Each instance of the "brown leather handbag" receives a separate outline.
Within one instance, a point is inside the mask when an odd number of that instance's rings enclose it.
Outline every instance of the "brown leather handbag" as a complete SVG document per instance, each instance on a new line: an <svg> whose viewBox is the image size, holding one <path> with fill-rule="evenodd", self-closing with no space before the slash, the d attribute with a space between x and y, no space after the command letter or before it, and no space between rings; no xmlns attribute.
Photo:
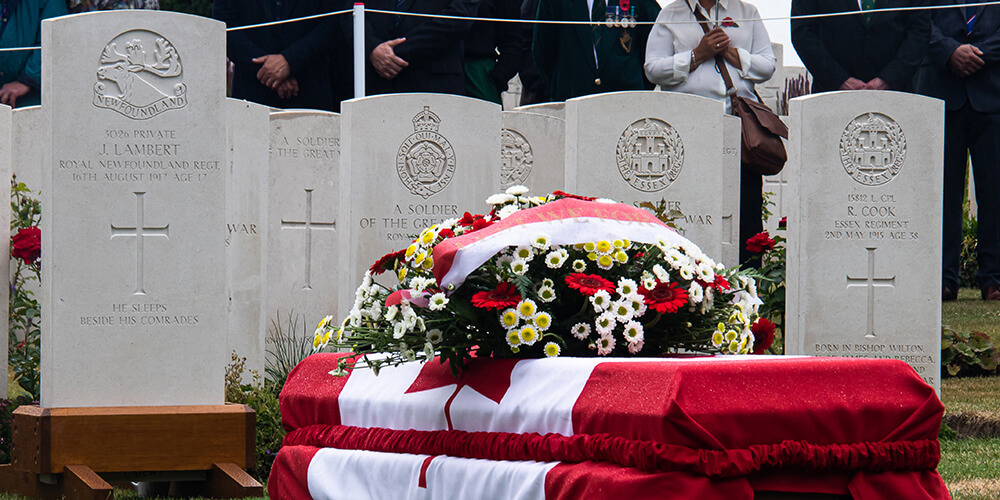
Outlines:
<svg viewBox="0 0 1000 500"><path fill-rule="evenodd" d="M738 95L727 68L725 61L721 55L715 55L715 63L726 85L731 101L732 114L741 119L741 168L762 175L774 175L780 172L788 159L782 139L788 139L788 129L778 116L762 102L759 95L754 91L757 101L751 100ZM708 21L695 7L694 14L705 33L709 32Z"/></svg>

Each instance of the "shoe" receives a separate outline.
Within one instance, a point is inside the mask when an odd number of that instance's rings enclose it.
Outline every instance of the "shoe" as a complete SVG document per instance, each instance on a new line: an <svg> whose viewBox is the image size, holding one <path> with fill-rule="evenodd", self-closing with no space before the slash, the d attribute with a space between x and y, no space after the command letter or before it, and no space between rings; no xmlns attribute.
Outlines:
<svg viewBox="0 0 1000 500"><path fill-rule="evenodd" d="M942 291L942 301L945 302L956 301L958 294L956 293L958 292L947 286L943 286Z"/></svg>
<svg viewBox="0 0 1000 500"><path fill-rule="evenodd" d="M989 301L1000 301L1000 285L990 285L982 289L982 299Z"/></svg>

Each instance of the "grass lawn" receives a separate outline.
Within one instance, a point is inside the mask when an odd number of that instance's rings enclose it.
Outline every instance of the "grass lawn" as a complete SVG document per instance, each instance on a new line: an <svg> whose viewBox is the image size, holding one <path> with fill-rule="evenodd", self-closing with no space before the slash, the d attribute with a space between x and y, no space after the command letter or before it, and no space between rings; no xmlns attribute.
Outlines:
<svg viewBox="0 0 1000 500"><path fill-rule="evenodd" d="M955 500L1000 499L1000 377L979 378L949 378L942 381L942 400L946 408L946 420L963 424L961 428L990 436L989 438L974 438L942 441L942 460L938 468ZM981 331L990 335L995 345L1000 346L1000 304L980 300L980 291L975 289L960 289L958 301L943 304L942 315L943 325L959 331Z"/></svg>

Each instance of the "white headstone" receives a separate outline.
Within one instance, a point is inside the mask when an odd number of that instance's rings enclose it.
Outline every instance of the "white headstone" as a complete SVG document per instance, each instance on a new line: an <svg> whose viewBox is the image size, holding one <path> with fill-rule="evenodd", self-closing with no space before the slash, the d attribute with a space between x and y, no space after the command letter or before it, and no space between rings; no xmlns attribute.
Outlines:
<svg viewBox="0 0 1000 500"><path fill-rule="evenodd" d="M340 314L346 315L354 299L353 291L368 267L384 254L407 247L422 229L446 219L461 217L464 212L482 213L488 210L485 199L499 190L500 152L501 106L489 102L453 95L417 93L377 96L345 101L342 105L343 182L341 186L341 215L346 227L340 232L344 271Z"/></svg>
<svg viewBox="0 0 1000 500"><path fill-rule="evenodd" d="M722 243L728 236L724 234L726 212L723 199L730 198L739 199L739 182L729 182L724 172L724 105L721 101L675 92L618 92L571 99L566 102L566 183L568 191L576 194L609 198L635 205L645 201L656 203L665 199L669 208L679 210L684 216L675 221L680 232L714 259L723 260Z"/></svg>
<svg viewBox="0 0 1000 500"><path fill-rule="evenodd" d="M723 115L723 146L722 150L723 166L723 186L738 186L734 194L731 188L723 198L723 211L720 219L722 239L722 253L717 257L713 257L728 266L734 266L739 264L740 244L740 204L741 200L739 187L741 179L741 121L737 116ZM759 214L748 214L748 216L759 216Z"/></svg>
<svg viewBox="0 0 1000 500"><path fill-rule="evenodd" d="M336 313L337 299L340 289L354 289L342 281L338 233L342 228L339 212L340 167L341 163L340 114L305 110L272 113L270 124L270 172L269 176L267 229L269 233L267 248L264 311L270 332L268 341L273 341L279 326L285 335L295 334L301 339L303 327L310 336L321 317ZM289 332L290 319L298 327L298 332Z"/></svg>
<svg viewBox="0 0 1000 500"><path fill-rule="evenodd" d="M226 356L234 352L246 359L246 368L264 374L265 347L264 342L268 318L263 307L264 270L264 242L268 242L267 212L268 200L269 144L267 139L270 133L269 107L246 101L227 99L226 108L228 120L228 159L226 167L227 198L225 238L227 264L226 275L228 298L227 310L229 317ZM251 375L246 371L245 379Z"/></svg>
<svg viewBox="0 0 1000 500"><path fill-rule="evenodd" d="M42 139L44 135L43 124L43 113L40 106L29 106L12 110L12 130L11 159L14 174L19 182L24 183L33 193L38 193L41 188L43 153L44 148Z"/></svg>
<svg viewBox="0 0 1000 500"><path fill-rule="evenodd" d="M41 193L46 220L42 236L42 343L41 404L46 407L223 404L225 353L227 327L225 273L225 170L226 161L225 100L225 25L219 21L188 15L146 9L83 14L42 21L42 91L48 144Z"/></svg>
<svg viewBox="0 0 1000 500"><path fill-rule="evenodd" d="M927 383L940 389L941 293L941 234L943 130L944 102L918 95L894 92L835 92L794 99L791 105L787 278L786 351L791 354L894 358L908 362Z"/></svg>
<svg viewBox="0 0 1000 500"><path fill-rule="evenodd" d="M975 193L975 183L970 157L969 164L967 190L970 207L969 212L972 217L978 217L978 205Z"/></svg>
<svg viewBox="0 0 1000 500"><path fill-rule="evenodd" d="M565 118L565 102L548 102L528 105L515 108L516 111L519 111L546 115L558 118Z"/></svg>
<svg viewBox="0 0 1000 500"><path fill-rule="evenodd" d="M500 143L501 153L500 178L501 190L516 185L528 186L532 195L541 195L564 189L565 135L565 123L563 119L546 115L517 111L503 111Z"/></svg>

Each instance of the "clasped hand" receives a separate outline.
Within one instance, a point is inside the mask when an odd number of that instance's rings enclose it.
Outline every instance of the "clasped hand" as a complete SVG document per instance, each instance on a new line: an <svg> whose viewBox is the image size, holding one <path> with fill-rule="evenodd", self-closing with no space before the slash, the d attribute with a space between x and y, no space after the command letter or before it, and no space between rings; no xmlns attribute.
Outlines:
<svg viewBox="0 0 1000 500"><path fill-rule="evenodd" d="M730 46L730 38L721 27L716 27L704 35L694 50L695 59L698 65L713 58L720 53L727 62L735 67L740 67L740 61L738 52L736 48Z"/></svg>

